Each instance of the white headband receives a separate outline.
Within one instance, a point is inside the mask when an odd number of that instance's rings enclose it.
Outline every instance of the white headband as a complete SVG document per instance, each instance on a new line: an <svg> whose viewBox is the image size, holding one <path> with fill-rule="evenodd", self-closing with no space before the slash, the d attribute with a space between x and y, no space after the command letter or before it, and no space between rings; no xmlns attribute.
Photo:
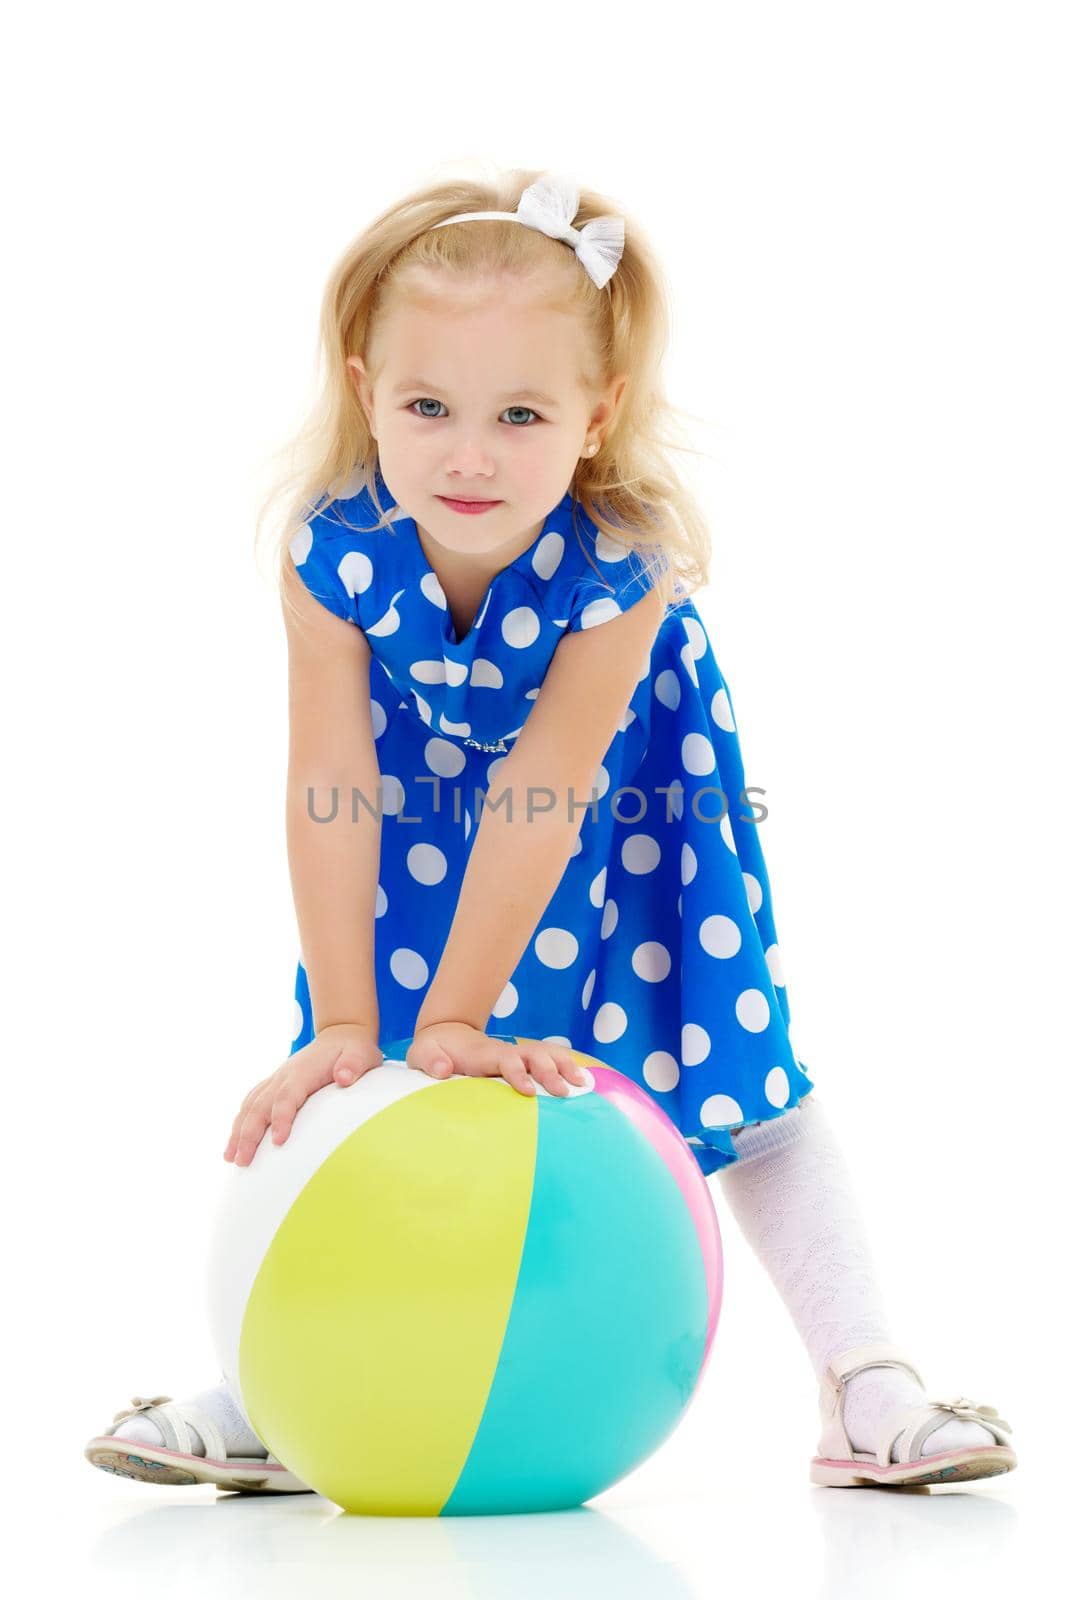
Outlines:
<svg viewBox="0 0 1067 1600"><path fill-rule="evenodd" d="M462 221L481 218L517 221L562 241L574 248L578 259L598 288L602 288L614 273L622 256L624 243L624 219L617 216L602 216L591 219L578 230L570 225L579 207L579 189L571 179L560 175L550 175L538 180L523 191L515 212L485 211L460 214L433 225L431 229Z"/></svg>

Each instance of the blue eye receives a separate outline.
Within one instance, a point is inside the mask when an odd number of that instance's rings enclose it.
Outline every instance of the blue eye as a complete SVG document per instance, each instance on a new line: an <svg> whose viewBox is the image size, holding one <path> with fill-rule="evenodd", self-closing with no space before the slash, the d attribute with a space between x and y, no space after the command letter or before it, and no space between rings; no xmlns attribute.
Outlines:
<svg viewBox="0 0 1067 1600"><path fill-rule="evenodd" d="M542 421L540 414L528 407L516 405L506 408L505 412L510 411L518 411L527 413L532 418ZM442 403L429 397L422 397L408 404L408 409L426 404L442 405ZM414 414L424 420L441 420L438 415L429 416L417 410ZM532 424L525 423L517 426L527 427Z"/></svg>

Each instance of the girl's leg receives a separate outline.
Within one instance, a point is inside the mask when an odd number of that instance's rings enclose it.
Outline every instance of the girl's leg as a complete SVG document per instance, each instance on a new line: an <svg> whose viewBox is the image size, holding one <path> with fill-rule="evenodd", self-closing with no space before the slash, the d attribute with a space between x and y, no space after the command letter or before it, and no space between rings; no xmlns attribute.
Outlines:
<svg viewBox="0 0 1067 1600"><path fill-rule="evenodd" d="M746 1239L772 1279L804 1343L816 1375L820 1379L832 1354L870 1342L896 1342L881 1295L861 1213L843 1151L814 1091L782 1117L733 1131L732 1137L739 1161L719 1170L721 1189ZM864 1370L846 1382L843 1422L855 1449L872 1452L883 1420L900 1407L922 1403L925 1391L903 1370L883 1367ZM953 1419L927 1436L921 1454L997 1442L989 1430L975 1423ZM900 1459L894 1445L892 1461Z"/></svg>

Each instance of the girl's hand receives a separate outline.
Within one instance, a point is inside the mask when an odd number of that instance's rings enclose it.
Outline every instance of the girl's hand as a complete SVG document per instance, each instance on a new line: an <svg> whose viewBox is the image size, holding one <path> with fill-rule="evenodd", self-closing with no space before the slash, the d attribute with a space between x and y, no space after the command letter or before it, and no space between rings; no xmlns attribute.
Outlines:
<svg viewBox="0 0 1067 1600"><path fill-rule="evenodd" d="M526 1094L536 1094L535 1080L552 1093L561 1096L568 1095L568 1083L583 1087L588 1083L584 1072L566 1048L532 1039L520 1039L515 1046L494 1038L466 1023L446 1021L417 1029L406 1056L406 1064L435 1077L448 1077L453 1071L472 1076L502 1076L517 1090Z"/></svg>
<svg viewBox="0 0 1067 1600"><path fill-rule="evenodd" d="M297 1111L313 1093L334 1081L342 1088L382 1062L383 1056L377 1044L377 1029L359 1023L341 1024L321 1029L314 1040L292 1055L270 1076L250 1090L236 1116L224 1157L239 1166L250 1164L269 1125L273 1127L273 1143L278 1146L286 1141Z"/></svg>

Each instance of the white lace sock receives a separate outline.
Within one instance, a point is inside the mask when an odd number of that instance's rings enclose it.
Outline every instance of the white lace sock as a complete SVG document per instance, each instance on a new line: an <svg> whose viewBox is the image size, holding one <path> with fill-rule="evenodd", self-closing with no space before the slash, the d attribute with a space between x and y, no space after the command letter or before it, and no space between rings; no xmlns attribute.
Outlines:
<svg viewBox="0 0 1067 1600"><path fill-rule="evenodd" d="M805 1345L819 1380L832 1354L869 1342L894 1342L872 1262L869 1245L844 1153L813 1091L792 1110L771 1122L752 1124L731 1134L740 1159L718 1171L722 1191L743 1233L777 1288ZM845 1384L843 1423L855 1450L874 1452L881 1427L896 1408L923 1403L926 1391L901 1369L881 1367L862 1371ZM979 1424L952 1419L926 1437L920 1454L997 1443L993 1434ZM900 1460L896 1443L890 1459Z"/></svg>
<svg viewBox="0 0 1067 1600"><path fill-rule="evenodd" d="M254 1432L224 1380L217 1386L197 1393L178 1404L191 1404L204 1411L218 1426L225 1442L229 1456L266 1458L267 1448ZM116 1427L115 1437L157 1446L164 1445L163 1435L154 1422L139 1414ZM193 1453L200 1456L207 1455L200 1433L189 1423Z"/></svg>

